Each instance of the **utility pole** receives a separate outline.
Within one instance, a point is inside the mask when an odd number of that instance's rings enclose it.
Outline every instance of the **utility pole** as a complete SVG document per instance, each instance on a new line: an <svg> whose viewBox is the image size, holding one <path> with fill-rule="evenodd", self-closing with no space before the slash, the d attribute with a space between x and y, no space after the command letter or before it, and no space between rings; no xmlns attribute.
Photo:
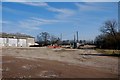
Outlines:
<svg viewBox="0 0 120 80"><path fill-rule="evenodd" d="M74 50L76 47L76 39L74 34L74 39L73 46Z"/></svg>
<svg viewBox="0 0 120 80"><path fill-rule="evenodd" d="M62 32L60 36L61 42L62 40Z"/></svg>
<svg viewBox="0 0 120 80"><path fill-rule="evenodd" d="M60 43L62 46L62 32L60 35Z"/></svg>
<svg viewBox="0 0 120 80"><path fill-rule="evenodd" d="M77 34L77 44L78 42L78 31L76 32Z"/></svg>
<svg viewBox="0 0 120 80"><path fill-rule="evenodd" d="M74 34L74 42L76 42L76 39Z"/></svg>

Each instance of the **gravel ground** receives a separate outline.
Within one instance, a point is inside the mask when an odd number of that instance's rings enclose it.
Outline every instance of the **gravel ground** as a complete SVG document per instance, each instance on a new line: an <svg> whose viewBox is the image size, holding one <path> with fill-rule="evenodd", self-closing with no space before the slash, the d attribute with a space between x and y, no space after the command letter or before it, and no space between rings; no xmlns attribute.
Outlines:
<svg viewBox="0 0 120 80"><path fill-rule="evenodd" d="M41 72L40 68L38 71L42 73L39 74L39 77L46 75L52 74L52 78L53 77L95 77L95 72L97 75L96 77L117 77L118 73L118 59L117 57L101 56L98 55L102 53L98 53L94 50L89 50L75 49L77 50L71 49L50 49L45 47L41 48L2 48L3 64L3 68L8 71L4 72L4 70L3 69L3 73L9 77L11 77L7 75L10 74L5 72L9 71L9 68L11 64L12 66L12 63L16 63L14 61L17 59L21 61L27 61L26 63L28 63L32 61L34 61L39 64L41 64L41 63L37 61L43 61L48 60L45 62L47 62L51 63L51 62L58 61L60 67L61 65L62 67L62 63L65 63L67 67L70 67L67 72L66 74L64 71L65 69L66 71L66 67L63 67L63 70L58 72L50 71L52 67L50 68L45 68L49 70L42 70L42 72ZM21 63L22 69L28 70L26 69L31 69L31 65L32 65L33 68L33 64L29 65L23 65L24 63L22 65ZM71 71L72 71L75 73L69 75L67 74ZM59 72L65 75L65 76L56 75L60 73ZM80 74L81 70L83 72L84 74ZM90 71L93 71L93 75L89 74L92 72ZM38 77L38 76L33 75L35 76L30 75L33 77ZM20 67L16 67L15 70L15 71ZM52 63L53 66L54 65L58 63L56 63ZM10 58L7 56L11 56L10 59L9 61L8 59ZM61 70L59 67L57 70ZM84 70L87 68L89 68L88 70ZM75 72L73 71L78 71L77 70L80 72ZM9 66L7 69L7 65ZM13 75L14 77L16 76L14 75ZM51 77L51 76L49 76L47 77ZM6 62L7 59L8 61ZM47 63L45 64L48 65ZM56 68L58 67L57 65ZM53 69L55 68L54 66ZM74 67L76 68L71 68ZM80 71L79 68L81 69ZM35 71L34 68L33 70ZM10 63L9 65L8 64L9 63ZM14 71L13 69L12 71ZM104 76L103 75L104 73Z"/></svg>

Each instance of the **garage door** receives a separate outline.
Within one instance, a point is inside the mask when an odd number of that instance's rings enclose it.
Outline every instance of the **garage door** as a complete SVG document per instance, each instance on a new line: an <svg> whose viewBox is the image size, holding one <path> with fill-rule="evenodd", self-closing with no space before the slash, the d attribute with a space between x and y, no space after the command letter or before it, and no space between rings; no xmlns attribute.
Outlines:
<svg viewBox="0 0 120 80"><path fill-rule="evenodd" d="M20 47L26 47L26 39L19 39L19 42L18 43Z"/></svg>
<svg viewBox="0 0 120 80"><path fill-rule="evenodd" d="M0 38L0 46L5 46L6 44L6 38Z"/></svg>
<svg viewBox="0 0 120 80"><path fill-rule="evenodd" d="M17 47L17 39L10 39L9 37L8 44L9 46L13 46Z"/></svg>

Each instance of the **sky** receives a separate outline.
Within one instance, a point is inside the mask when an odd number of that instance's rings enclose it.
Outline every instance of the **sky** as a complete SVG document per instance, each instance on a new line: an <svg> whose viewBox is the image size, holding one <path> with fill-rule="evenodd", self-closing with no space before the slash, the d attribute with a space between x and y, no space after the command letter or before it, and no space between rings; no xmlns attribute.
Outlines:
<svg viewBox="0 0 120 80"><path fill-rule="evenodd" d="M120 0L1 0L4 2L118 2Z"/></svg>
<svg viewBox="0 0 120 80"><path fill-rule="evenodd" d="M13 33L18 33L16 32L27 34L36 37L39 33L43 32L47 32L56 36L60 36L62 33L62 38L66 40L67 39L73 39L74 33L75 35L77 30L79 33L79 39L82 40L93 40L96 36L100 34L100 28L106 20L117 20L118 18L118 3L116 2L17 2L19 0L16 0L16 2L6 2L2 2L2 21L0 21L2 24L2 32Z"/></svg>

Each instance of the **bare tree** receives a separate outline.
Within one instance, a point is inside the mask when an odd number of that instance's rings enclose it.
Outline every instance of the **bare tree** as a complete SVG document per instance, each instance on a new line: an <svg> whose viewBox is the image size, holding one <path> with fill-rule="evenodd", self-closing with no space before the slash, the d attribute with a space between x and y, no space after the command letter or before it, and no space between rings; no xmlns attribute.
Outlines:
<svg viewBox="0 0 120 80"><path fill-rule="evenodd" d="M58 38L56 36L52 35L50 36L51 44L55 44L57 42Z"/></svg>
<svg viewBox="0 0 120 80"><path fill-rule="evenodd" d="M114 40L115 40L115 44L117 49L118 49L118 42L119 44L117 37L117 32L118 34L117 29L117 22L114 20L109 20L105 22L103 26L102 28L101 26L101 31L104 35L109 36L108 38L112 37L110 38ZM111 36L110 37L110 35L111 35Z"/></svg>
<svg viewBox="0 0 120 80"><path fill-rule="evenodd" d="M48 41L50 38L50 34L46 32L41 32L38 36L37 34L37 39L38 43L42 43L41 42L45 45L47 45Z"/></svg>
<svg viewBox="0 0 120 80"><path fill-rule="evenodd" d="M104 34L109 34L115 37L116 39L117 27L117 22L114 20L110 20L112 21L109 20L107 21L106 21L101 29L101 32Z"/></svg>

